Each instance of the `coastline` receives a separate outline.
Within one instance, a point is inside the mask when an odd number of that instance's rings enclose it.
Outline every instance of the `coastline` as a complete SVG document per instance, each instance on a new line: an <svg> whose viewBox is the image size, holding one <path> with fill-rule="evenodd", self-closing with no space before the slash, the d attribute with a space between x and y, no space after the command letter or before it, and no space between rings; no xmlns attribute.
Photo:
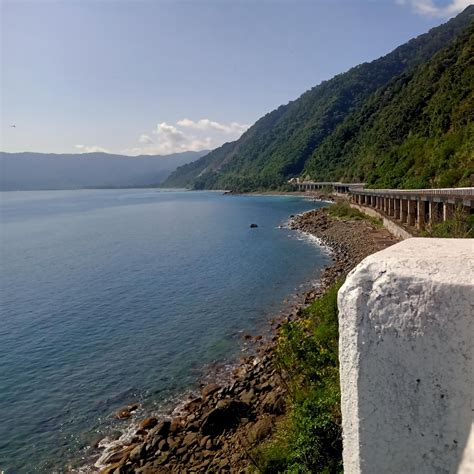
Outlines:
<svg viewBox="0 0 474 474"><path fill-rule="evenodd" d="M323 294L334 282L343 277L365 257L399 241L386 230L378 228L368 220L354 220L344 221L332 218L320 208L290 218L288 228L310 235L331 250L333 263L324 269L317 285L304 293L301 301L294 305L288 313L271 321L266 337L245 335L245 339L253 343L253 353L243 358L216 383L208 378L201 383L201 393L176 406L174 410L159 420L153 417L142 420L133 436L129 437L128 444L118 443L103 452L96 464L101 473L204 472L218 472L225 470L235 472L244 472L251 462L250 454L253 448L270 436L279 420L285 415L285 384L274 363L274 351L281 324L298 318L304 308Z"/></svg>

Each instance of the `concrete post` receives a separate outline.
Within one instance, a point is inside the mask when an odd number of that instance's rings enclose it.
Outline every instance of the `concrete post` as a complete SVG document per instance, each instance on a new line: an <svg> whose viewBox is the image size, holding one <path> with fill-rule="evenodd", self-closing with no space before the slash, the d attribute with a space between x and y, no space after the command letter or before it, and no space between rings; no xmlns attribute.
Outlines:
<svg viewBox="0 0 474 474"><path fill-rule="evenodd" d="M409 226L413 226L415 225L416 205L417 201L411 199L407 199L407 222Z"/></svg>
<svg viewBox="0 0 474 474"><path fill-rule="evenodd" d="M400 199L396 198L394 198L394 215L395 219L399 220L400 218Z"/></svg>
<svg viewBox="0 0 474 474"><path fill-rule="evenodd" d="M425 202L421 200L418 200L417 207L417 213L416 226L418 230L420 230L424 229L425 225Z"/></svg>
<svg viewBox="0 0 474 474"><path fill-rule="evenodd" d="M473 473L469 466L473 453L472 442L469 447L472 419L472 389L474 385L474 360L472 302L474 286L468 263L472 258L472 243L467 239L410 238L366 258L351 273L338 293L339 323L339 349L344 472L354 474L394 474Z"/></svg>
<svg viewBox="0 0 474 474"><path fill-rule="evenodd" d="M404 199L400 199L400 220L402 223L406 223L407 221L408 201Z"/></svg>
<svg viewBox="0 0 474 474"><path fill-rule="evenodd" d="M443 222L452 218L454 214L454 208L453 204L445 202L443 204Z"/></svg>
<svg viewBox="0 0 474 474"><path fill-rule="evenodd" d="M429 221L430 225L433 225L439 222L440 217L438 213L438 204L435 202L430 200L429 203Z"/></svg>

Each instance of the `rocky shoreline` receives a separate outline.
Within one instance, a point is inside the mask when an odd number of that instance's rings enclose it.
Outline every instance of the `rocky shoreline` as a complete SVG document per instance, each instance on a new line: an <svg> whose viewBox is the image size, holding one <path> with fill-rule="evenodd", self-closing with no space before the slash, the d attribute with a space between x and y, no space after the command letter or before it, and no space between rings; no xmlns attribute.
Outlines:
<svg viewBox="0 0 474 474"><path fill-rule="evenodd" d="M320 285L306 293L303 304L295 306L282 321L274 320L274 335L270 343L263 342L258 335L254 341L259 345L255 355L243 359L235 369L227 384L218 385L213 383L204 386L199 396L191 399L167 419L148 418L142 421L131 442L101 457L102 474L144 473L247 472L252 463L252 451L257 445L270 436L278 422L285 414L285 381L274 365L274 346L281 323L298 318L303 308L317 298L333 283L344 276L365 257L399 241L386 230L379 228L367 220L340 221L331 217L323 208L292 217L288 228L312 234L332 250L333 264L325 269L320 280ZM117 416L127 416L136 406L125 407Z"/></svg>

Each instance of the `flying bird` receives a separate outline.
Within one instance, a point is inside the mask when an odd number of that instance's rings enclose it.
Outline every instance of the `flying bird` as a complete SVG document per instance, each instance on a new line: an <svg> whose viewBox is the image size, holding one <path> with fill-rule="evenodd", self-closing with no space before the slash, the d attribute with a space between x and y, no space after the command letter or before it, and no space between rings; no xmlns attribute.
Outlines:
<svg viewBox="0 0 474 474"><path fill-rule="evenodd" d="M17 125L13 124L9 126L12 128L16 128L16 126Z"/></svg>

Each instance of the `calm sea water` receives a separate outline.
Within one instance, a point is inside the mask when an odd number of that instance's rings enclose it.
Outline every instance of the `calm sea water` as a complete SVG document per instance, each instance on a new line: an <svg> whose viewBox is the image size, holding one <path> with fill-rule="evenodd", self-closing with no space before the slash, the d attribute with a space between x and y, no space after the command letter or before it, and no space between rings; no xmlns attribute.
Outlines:
<svg viewBox="0 0 474 474"><path fill-rule="evenodd" d="M290 230L278 228L289 216L320 205L295 197L247 196L224 196L219 193L146 190L83 190L1 193L0 362L0 469L8 473L62 470L70 462L87 455L86 447L111 430L121 427L112 414L127 403L140 401L148 411L158 410L167 401L197 383L202 367L217 360L233 360L241 351L242 333L256 331L269 315L281 309L283 299L291 296L302 283L317 277L330 258L313 242L305 240ZM253 221L259 225L258 229L248 228Z"/></svg>

